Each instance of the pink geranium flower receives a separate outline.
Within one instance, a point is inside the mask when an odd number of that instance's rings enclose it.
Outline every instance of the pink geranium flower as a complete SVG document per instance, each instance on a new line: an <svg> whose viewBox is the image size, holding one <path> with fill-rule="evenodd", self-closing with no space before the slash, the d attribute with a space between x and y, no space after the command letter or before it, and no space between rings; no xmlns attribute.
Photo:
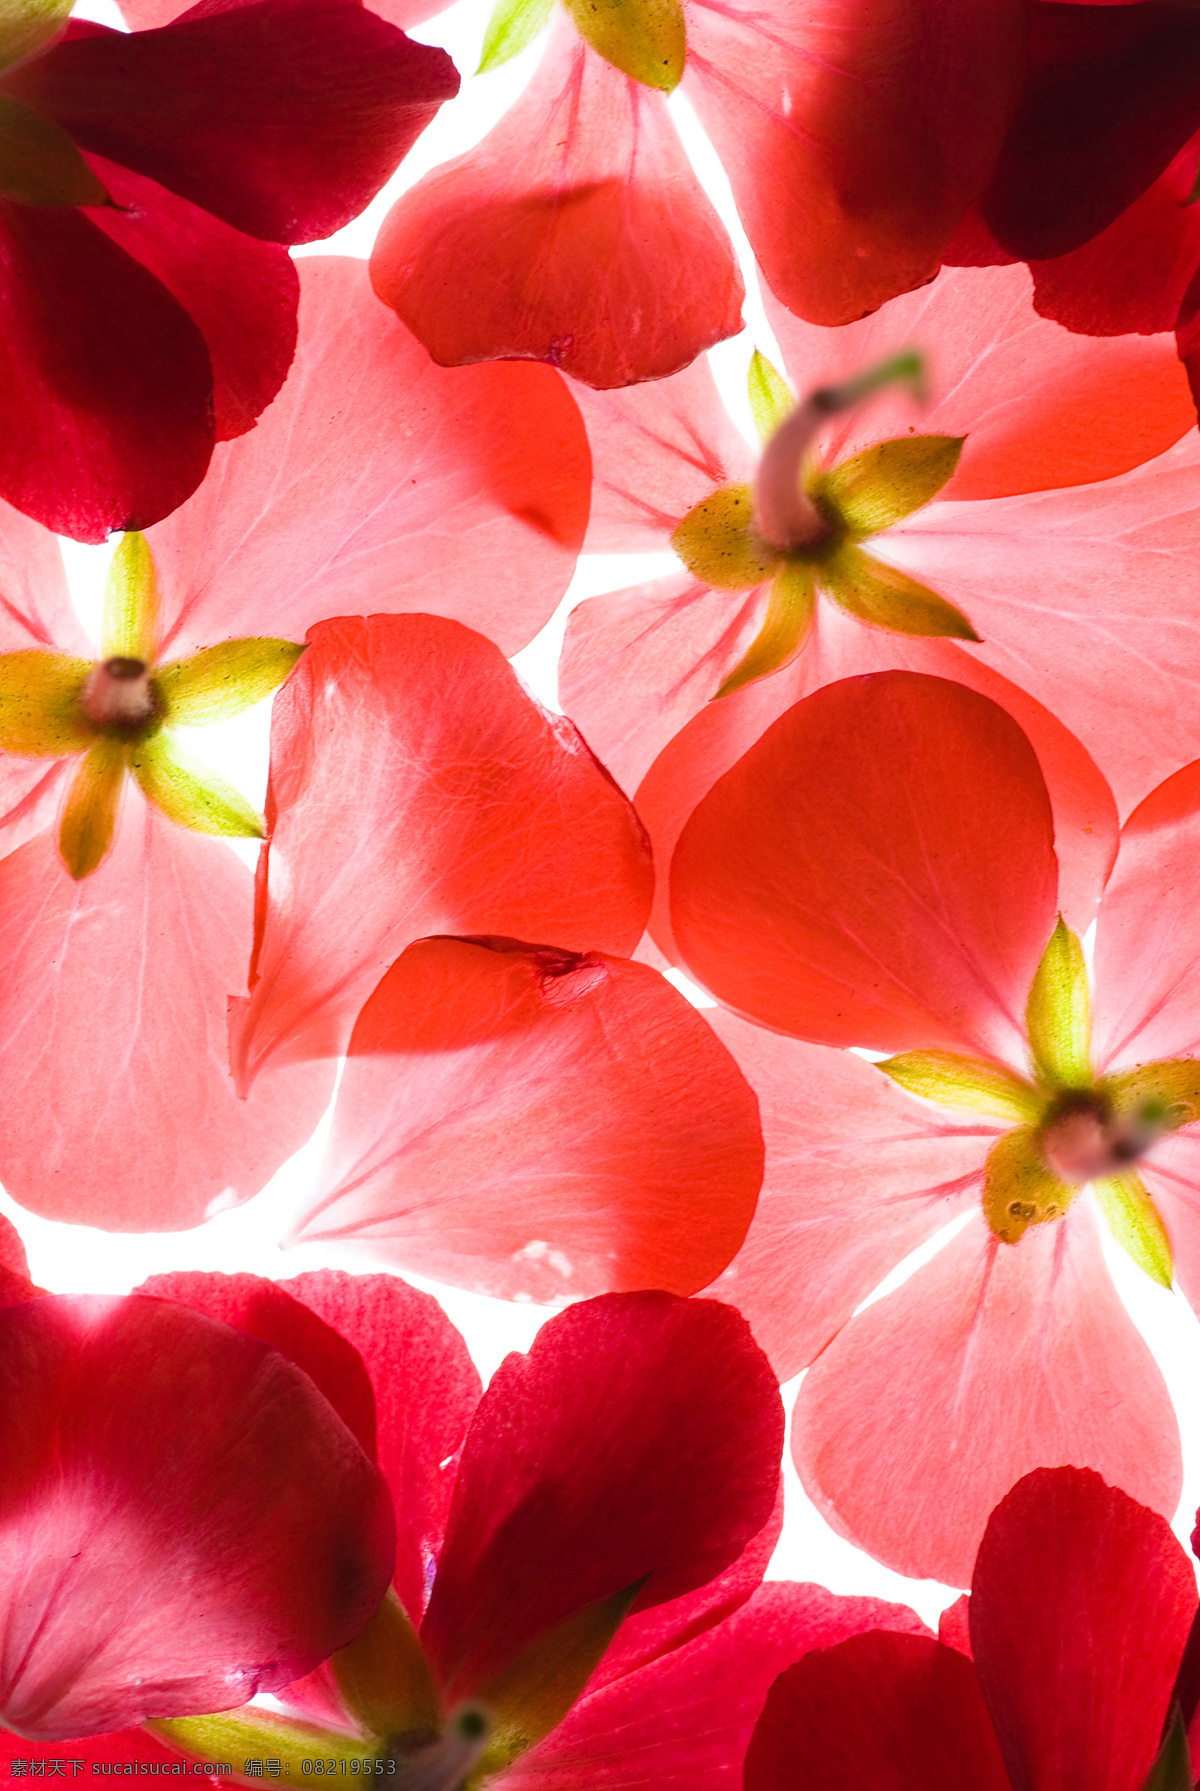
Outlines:
<svg viewBox="0 0 1200 1791"><path fill-rule="evenodd" d="M198 6L162 29L125 35L91 23L70 22L55 42L67 7L13 9L0 38L0 331L6 348L0 366L0 496L57 531L96 542L115 529L143 528L172 511L200 482L216 442L248 431L282 384L294 350L297 285L284 245L326 236L361 211L459 81L445 52L417 44L351 0L234 0L234 4Z"/></svg>
<svg viewBox="0 0 1200 1791"><path fill-rule="evenodd" d="M1092 1473L1065 1466L1029 1473L990 1515L973 1571L970 1596L945 1614L941 1640L874 1630L809 1653L775 1681L744 1763L746 1791L930 1791L930 1786L969 1786L981 1791L1058 1791L1078 1785L1105 1791L1185 1791L1193 1781L1183 1716L1172 1718L1172 1697L1197 1603L1193 1567L1162 1519Z"/></svg>
<svg viewBox="0 0 1200 1791"><path fill-rule="evenodd" d="M1137 1263L1156 1279L1200 1301L1200 1066L1200 937L1192 891L1200 828L1200 767L1188 767L1154 791L1129 820L1099 911L1093 996L1071 932L1057 919L1058 865L1047 787L1028 741L1004 710L963 686L895 670L830 685L788 711L711 791L683 830L670 872L675 935L689 971L742 1016L712 1016L759 1095L768 1150L764 1188L746 1244L717 1288L746 1313L783 1378L812 1363L795 1407L793 1452L809 1493L840 1530L900 1570L964 1584L990 1508L1017 1476L1045 1460L1091 1466L1168 1515L1179 1497L1179 1449L1173 1412L1159 1372L1116 1295L1100 1256L1096 1208ZM932 1259L887 1297L857 1310L894 1264L957 1216L961 1225ZM894 1053L879 1069L835 1046ZM1092 907L1104 883L1104 866L1092 869Z"/></svg>

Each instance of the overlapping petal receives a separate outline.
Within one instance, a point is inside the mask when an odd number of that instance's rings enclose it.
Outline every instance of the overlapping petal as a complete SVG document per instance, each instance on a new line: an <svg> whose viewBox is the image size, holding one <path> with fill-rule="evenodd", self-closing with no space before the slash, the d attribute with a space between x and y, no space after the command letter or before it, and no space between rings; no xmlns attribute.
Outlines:
<svg viewBox="0 0 1200 1791"><path fill-rule="evenodd" d="M275 707L269 838L262 863L250 1001L234 1010L235 1064L248 1080L269 1061L328 1055L343 1048L359 1009L390 963L415 939L431 934L492 935L552 943L566 950L630 951L641 934L652 888L649 856L637 818L568 723L546 715L523 691L496 647L458 624L435 617L380 617L322 623Z"/></svg>
<svg viewBox="0 0 1200 1791"><path fill-rule="evenodd" d="M194 651L225 635L266 634L299 639L313 623L331 614L402 610L451 615L494 636L507 653L520 649L548 618L572 574L587 520L590 457L578 413L561 377L548 368L506 364L444 372L374 297L359 261L306 257L299 265L302 298L296 361L282 393L250 436L218 449L203 485L185 505L148 535L159 581L161 645L166 656Z"/></svg>
<svg viewBox="0 0 1200 1791"><path fill-rule="evenodd" d="M298 1240L345 1239L385 1261L492 1294L539 1299L653 1286L687 1294L707 1284L741 1244L761 1180L761 1142L754 1096L704 1019L656 971L621 958L437 937L414 944L395 963L364 1007L351 1039L319 1187L295 1229Z"/></svg>

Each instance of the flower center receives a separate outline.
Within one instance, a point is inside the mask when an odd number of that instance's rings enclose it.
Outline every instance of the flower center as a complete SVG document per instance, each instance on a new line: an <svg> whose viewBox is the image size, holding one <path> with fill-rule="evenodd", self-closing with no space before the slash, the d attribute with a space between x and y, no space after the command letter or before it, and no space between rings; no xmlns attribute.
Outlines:
<svg viewBox="0 0 1200 1791"><path fill-rule="evenodd" d="M1144 1100L1131 1110L1115 1112L1110 1098L1101 1091L1066 1091L1055 1100L1040 1130L1039 1139L1045 1165L1064 1183L1073 1187L1120 1172L1136 1162L1165 1131L1173 1129L1178 1120L1164 1101Z"/></svg>
<svg viewBox="0 0 1200 1791"><path fill-rule="evenodd" d="M109 736L127 740L137 740L152 730L163 716L163 706L152 684L146 662L135 658L112 657L92 667L80 691L79 704L87 719L99 731Z"/></svg>

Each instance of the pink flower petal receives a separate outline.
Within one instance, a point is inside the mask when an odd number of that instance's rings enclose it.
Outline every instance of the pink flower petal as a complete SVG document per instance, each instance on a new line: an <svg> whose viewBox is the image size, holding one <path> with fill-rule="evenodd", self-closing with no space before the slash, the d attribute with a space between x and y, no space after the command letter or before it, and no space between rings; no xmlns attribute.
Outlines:
<svg viewBox="0 0 1200 1791"><path fill-rule="evenodd" d="M593 386L614 387L673 374L706 348L739 330L743 288L730 243L694 175L666 110L665 99L615 70L585 46L567 19L559 17L531 86L478 147L429 174L397 203L380 231L370 265L375 288L443 366L513 356L547 361Z"/></svg>
<svg viewBox="0 0 1200 1791"><path fill-rule="evenodd" d="M1033 749L1006 711L957 684L893 671L827 686L785 714L708 794L683 830L671 864L672 923L686 966L723 1001L766 1025L818 1042L890 1050L942 1048L1024 1060L1023 1005L1055 919L1057 883L1050 806Z"/></svg>
<svg viewBox="0 0 1200 1791"><path fill-rule="evenodd" d="M359 1009L390 963L415 939L433 933L482 934L550 942L566 950L630 951L641 933L652 887L649 857L637 818L567 722L547 715L526 695L496 647L455 622L425 616L375 617L323 623L310 632L310 647L274 704L269 840L261 862L256 946L249 1001L234 1008L235 1063L248 1080L272 1057L285 1061L340 1053Z"/></svg>
<svg viewBox="0 0 1200 1791"><path fill-rule="evenodd" d="M40 648L86 656L92 651L76 616L68 590L60 547L48 529L0 502L0 589L4 593L0 608L0 651L11 652Z"/></svg>
<svg viewBox="0 0 1200 1791"><path fill-rule="evenodd" d="M916 431L966 436L959 466L941 494L943 498L984 498L1085 484L1124 472L1163 452L1194 425L1195 411L1171 334L1091 337L1075 334L1035 312L1032 276L1023 265L945 269L932 284L905 295L871 316L834 333L803 323L768 298L768 312L793 382L801 392L840 381L910 345L924 356L930 403L919 406L908 394L893 389L835 419L822 436L824 457L837 461L879 441ZM1169 332L1174 314L1157 328Z"/></svg>
<svg viewBox="0 0 1200 1791"><path fill-rule="evenodd" d="M821 0L800 10L781 0L693 0L688 9L688 59L684 85L729 174L740 216L771 288L788 307L817 324L846 324L932 278L961 217L988 181L1024 72L1024 14L1008 0L976 0L969 5L927 0L890 0L865 11L844 0Z"/></svg>
<svg viewBox="0 0 1200 1791"><path fill-rule="evenodd" d="M410 41L355 0L260 0L227 7L196 6L161 29L126 34L91 25L74 31L6 77L6 89L61 125L81 147L147 176L249 235L287 243L324 238L354 218L379 189L441 105L458 90L458 77L446 52Z"/></svg>
<svg viewBox="0 0 1200 1791"><path fill-rule="evenodd" d="M23 1439L0 1468L7 1517L0 1556L0 1599L4 1607L0 1697L4 1723L22 1735L50 1740L125 1727L146 1717L208 1712L242 1702L259 1690L273 1690L355 1636L377 1605L391 1568L392 1512L381 1478L313 1385L276 1353L199 1313L155 1299L41 1298L0 1312L4 1430Z"/></svg>
<svg viewBox="0 0 1200 1791"><path fill-rule="evenodd" d="M745 1791L789 1791L796 1783L796 1761L802 1761L805 1791L949 1791L970 1785L973 1791L1012 1791L973 1666L962 1655L930 1638L876 1630L808 1654L774 1682L748 1748L745 1765Z"/></svg>
<svg viewBox="0 0 1200 1791"><path fill-rule="evenodd" d="M1131 1791L1140 1785L1158 1749L1179 1663L1197 1605L1194 1570L1165 1520L1088 1471L1061 1467L1029 1474L1002 1502L988 1521L971 1584L970 1625L975 1664L1014 1784L1044 1791L1078 1783L1093 1791Z"/></svg>
<svg viewBox="0 0 1200 1791"><path fill-rule="evenodd" d="M710 1016L712 1027L730 1048L758 1097L768 1154L763 1187L745 1245L709 1291L741 1309L782 1382L812 1362L894 1265L979 1197L984 1161L1000 1127L986 1119L950 1114L905 1094L885 1076L852 1054L784 1038L719 1011Z"/></svg>
<svg viewBox="0 0 1200 1791"><path fill-rule="evenodd" d="M990 1511L1018 1477L1047 1461L1092 1467L1155 1511L1173 1513L1182 1481L1175 1416L1158 1368L1118 1299L1102 1260L1095 1221L1087 1207L1076 1203L1065 1220L1032 1228L1016 1247L1003 1245L978 1218L898 1289L856 1316L811 1369L801 1389L793 1422L793 1453L807 1491L834 1527L896 1570L965 1586Z"/></svg>
<svg viewBox="0 0 1200 1791"><path fill-rule="evenodd" d="M859 1630L874 1627L917 1632L923 1628L910 1610L874 1599L838 1598L817 1586L777 1583L764 1586L737 1613L686 1645L598 1690L588 1691L558 1728L505 1774L506 1791L733 1791L740 1785L742 1760L766 1693L779 1672L811 1648L824 1648ZM797 1785L795 1760L788 1791Z"/></svg>
<svg viewBox="0 0 1200 1791"><path fill-rule="evenodd" d="M160 583L162 651L184 655L225 635L263 634L295 639L329 614L405 610L447 615L487 629L508 653L522 648L550 616L571 577L586 525L590 460L580 417L562 379L548 368L504 364L450 372L438 368L373 295L360 261L305 257L300 263L300 333L294 369L279 397L250 436L219 449L196 496L149 535Z"/></svg>
<svg viewBox="0 0 1200 1791"><path fill-rule="evenodd" d="M364 1007L352 1034L322 1176L293 1234L299 1241L345 1240L384 1262L493 1295L541 1300L653 1286L688 1295L703 1287L734 1255L750 1221L762 1176L762 1145L755 1099L733 1061L696 1010L658 972L621 958L435 937L412 945L393 965Z"/></svg>
<svg viewBox="0 0 1200 1791"><path fill-rule="evenodd" d="M610 1295L572 1306L541 1329L528 1356L509 1355L480 1402L464 1448L447 1534L421 1639L448 1700L470 1694L536 1638L575 1611L644 1580L634 1608L665 1602L703 1584L727 1567L770 1517L776 1494L782 1418L775 1381L742 1319L714 1301L684 1301L663 1293Z"/></svg>
<svg viewBox="0 0 1200 1791"><path fill-rule="evenodd" d="M312 1130L329 1095L330 1066L312 1066L267 1079L249 1102L238 1101L226 1064L226 994L243 983L251 926L251 879L222 843L175 828L129 786L113 853L93 876L77 884L66 875L52 835L42 834L0 862L0 949L9 968L0 991L0 1173L12 1197L45 1216L117 1230L177 1229L199 1223L212 1211L255 1193Z"/></svg>

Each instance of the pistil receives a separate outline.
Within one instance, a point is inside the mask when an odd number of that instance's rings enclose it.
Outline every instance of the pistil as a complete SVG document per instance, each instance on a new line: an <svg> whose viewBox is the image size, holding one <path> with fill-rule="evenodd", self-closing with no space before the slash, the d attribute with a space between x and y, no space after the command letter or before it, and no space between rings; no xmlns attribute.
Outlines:
<svg viewBox="0 0 1200 1791"><path fill-rule="evenodd" d="M133 738L141 734L158 715L160 707L151 684L147 664L139 658L111 657L93 666L80 692L80 705L86 717L99 730L112 735Z"/></svg>

